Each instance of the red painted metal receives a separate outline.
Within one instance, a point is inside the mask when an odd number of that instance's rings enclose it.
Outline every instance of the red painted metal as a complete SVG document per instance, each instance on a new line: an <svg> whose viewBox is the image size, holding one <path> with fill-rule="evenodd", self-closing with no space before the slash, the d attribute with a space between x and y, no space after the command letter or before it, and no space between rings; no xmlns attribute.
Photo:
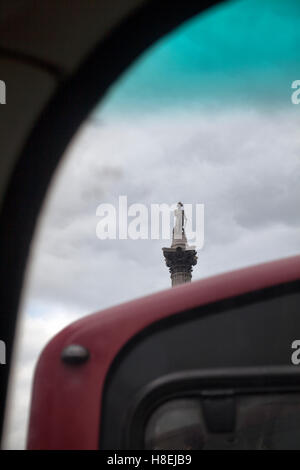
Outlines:
<svg viewBox="0 0 300 470"><path fill-rule="evenodd" d="M85 317L67 327L54 337L41 354L35 373L28 438L28 449L97 449L100 426L102 392L106 376L112 362L119 351L130 339L150 324L164 318L192 308L260 289L300 279L300 256L289 258L239 270L197 281L129 302ZM79 366L66 365L60 360L61 352L67 345L76 343L88 348L91 355L89 361Z"/></svg>

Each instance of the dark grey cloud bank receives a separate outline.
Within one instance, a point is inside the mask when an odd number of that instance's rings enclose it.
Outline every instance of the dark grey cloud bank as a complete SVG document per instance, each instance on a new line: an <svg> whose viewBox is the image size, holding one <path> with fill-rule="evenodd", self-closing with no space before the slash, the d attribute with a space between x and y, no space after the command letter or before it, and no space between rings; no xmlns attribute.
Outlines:
<svg viewBox="0 0 300 470"><path fill-rule="evenodd" d="M299 147L299 119L296 112L292 119L289 111L274 112L272 117L255 112L247 113L239 112L212 115L164 116L132 122L103 123L100 127L86 126L70 152L71 156L58 177L55 193L49 202L36 247L39 253L35 258L31 284L33 297L80 306L87 312L168 286L169 280L167 271L163 264L161 248L167 242L152 240L99 240L96 236L96 208L101 203L113 203L118 210L118 196L127 194L128 204L142 203L149 207L153 203L173 203L180 199L185 203L205 203L205 244L199 255L199 264L195 270L195 278L245 265L288 255L300 249L293 237L300 224L298 205L300 193L299 182L300 170ZM221 261L218 249L232 250L232 259L229 264ZM253 243L252 258L243 250L243 243ZM205 267L205 260L213 255L216 259L209 269ZM267 232L272 243L263 247L264 257L260 255ZM116 292L114 284L116 280L121 282Z"/></svg>

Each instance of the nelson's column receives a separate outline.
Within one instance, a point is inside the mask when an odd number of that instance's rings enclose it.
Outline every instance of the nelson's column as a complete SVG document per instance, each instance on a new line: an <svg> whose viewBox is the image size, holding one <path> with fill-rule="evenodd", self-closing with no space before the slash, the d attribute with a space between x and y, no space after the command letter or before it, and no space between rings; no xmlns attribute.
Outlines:
<svg viewBox="0 0 300 470"><path fill-rule="evenodd" d="M171 275L172 287L188 282L191 282L193 265L194 267L197 263L197 254L195 248L188 246L184 228L185 226L186 218L184 212L183 204L179 202L175 211L175 223L173 231L171 248L162 248L166 263Z"/></svg>

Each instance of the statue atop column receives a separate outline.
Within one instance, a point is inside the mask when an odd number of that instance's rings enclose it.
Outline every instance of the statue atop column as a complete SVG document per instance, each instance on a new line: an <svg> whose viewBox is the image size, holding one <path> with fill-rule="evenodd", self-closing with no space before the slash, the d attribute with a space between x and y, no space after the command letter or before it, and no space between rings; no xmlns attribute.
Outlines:
<svg viewBox="0 0 300 470"><path fill-rule="evenodd" d="M181 202L178 202L177 207L174 212L175 218L175 225L173 229L173 239L182 239L182 235L183 233L186 220L186 215L185 217L183 205Z"/></svg>
<svg viewBox="0 0 300 470"><path fill-rule="evenodd" d="M178 201L177 208L174 212L175 220L174 229L173 227L172 245L170 246L175 247L180 246L183 248L185 248L187 244L187 241L185 233L185 229L186 217L184 213L184 207L182 203Z"/></svg>
<svg viewBox="0 0 300 470"><path fill-rule="evenodd" d="M171 275L172 287L183 283L190 282L192 277L192 267L197 264L197 257L196 250L192 247L188 247L185 231L186 217L184 213L184 208L183 203L179 202L174 212L175 220L172 236L172 243L170 248L163 248L163 251L167 267L168 267Z"/></svg>

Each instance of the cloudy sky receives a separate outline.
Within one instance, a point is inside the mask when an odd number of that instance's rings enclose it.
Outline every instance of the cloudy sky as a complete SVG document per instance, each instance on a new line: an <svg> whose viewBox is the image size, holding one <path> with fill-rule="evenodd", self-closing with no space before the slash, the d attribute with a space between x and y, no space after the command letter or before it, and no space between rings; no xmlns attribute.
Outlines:
<svg viewBox="0 0 300 470"><path fill-rule="evenodd" d="M142 203L149 207L153 203L201 203L205 205L205 244L198 254L198 264L194 270L193 280L245 266L300 253L300 184L300 107L291 103L291 83L300 77L300 3L296 0L239 0L227 3L191 20L148 50L119 80L79 130L66 152L65 158L57 173L42 214L31 253L23 299L14 374L10 395L11 410L6 433L5 448L24 448L33 369L40 351L51 337L63 327L79 317L115 304L170 287L170 278L163 261L161 248L168 242L160 240L99 240L96 236L97 217L96 210L100 203L113 203L118 211L118 195L127 195L129 204Z"/></svg>

